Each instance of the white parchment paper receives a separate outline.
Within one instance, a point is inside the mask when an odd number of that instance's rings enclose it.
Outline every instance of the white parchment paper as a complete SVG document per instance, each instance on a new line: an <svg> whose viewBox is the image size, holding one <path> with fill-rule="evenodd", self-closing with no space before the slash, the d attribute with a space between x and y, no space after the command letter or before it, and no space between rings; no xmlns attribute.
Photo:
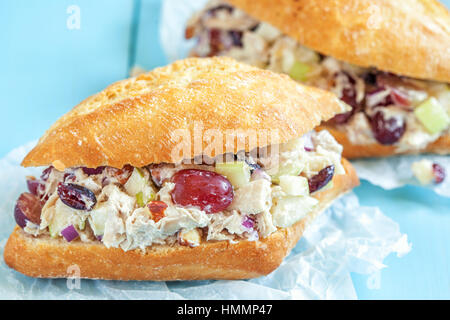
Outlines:
<svg viewBox="0 0 450 320"><path fill-rule="evenodd" d="M418 181L413 175L411 169L411 165L414 161L418 161L425 158L438 163L445 168L448 177L441 185L435 185L431 184L423 187L429 188L443 196L450 197L450 156L437 156L423 155L421 156L403 156L387 158L353 161L359 177L385 189L391 189L401 187L408 184L419 185ZM162 46L169 60L172 61L184 58L188 55L189 51L195 43L194 39L187 41L184 37L185 27L188 19L197 11L203 8L208 0L193 0L189 1L177 0L164 0L162 8L162 17L160 27L160 37Z"/></svg>
<svg viewBox="0 0 450 320"><path fill-rule="evenodd" d="M350 272L367 274L369 280L384 267L383 261L391 252L401 256L407 253L411 248L406 235L400 232L398 224L387 217L377 208L360 206L355 195L350 193L337 201L331 208L317 218L307 229L303 237L278 269L268 276L246 281L135 282L61 279L56 280L34 279L26 277L7 267L2 258L0 266L0 299L7 299L238 299L357 299ZM39 176L41 169L27 169L20 167L19 163L35 143L30 143L13 151L0 161L0 249L2 256L5 243L14 226L13 210L17 197L26 190L25 176L32 174Z"/></svg>

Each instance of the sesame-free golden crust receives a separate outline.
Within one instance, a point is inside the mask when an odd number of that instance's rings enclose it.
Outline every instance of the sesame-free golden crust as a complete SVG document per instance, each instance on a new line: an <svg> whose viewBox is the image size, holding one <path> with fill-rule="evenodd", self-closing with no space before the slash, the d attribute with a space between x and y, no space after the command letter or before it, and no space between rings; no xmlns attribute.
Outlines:
<svg viewBox="0 0 450 320"><path fill-rule="evenodd" d="M327 208L336 198L356 186L359 182L355 171L348 161L343 160L346 175L338 175L333 178L333 188L322 192L318 192L316 198L320 201L317 210L306 218L288 228L280 229L265 239L254 241L241 241L233 244L227 241L207 242L193 248L178 245L172 246L152 246L144 252L138 250L126 251L116 248L108 248L100 243L84 243L80 241L65 242L64 240L47 237L36 238L27 234L17 226L8 240L4 250L4 259L7 265L19 272L31 277L54 278L60 278L69 277L68 268L75 265L79 267L81 278L124 280L188 280L211 279L243 279L259 277L268 274L277 268L295 245L302 235L306 225L319 213Z"/></svg>
<svg viewBox="0 0 450 320"><path fill-rule="evenodd" d="M348 159L352 159L372 157L384 157L402 154L408 154L429 153L446 155L450 154L450 135L446 135L442 136L422 150L417 150L401 153L397 152L395 146L389 146L376 143L365 145L358 145L352 144L344 132L329 126L319 126L316 130L326 130L331 133L334 137L343 147L343 156Z"/></svg>
<svg viewBox="0 0 450 320"><path fill-rule="evenodd" d="M199 155L197 149L204 152L211 143L204 140L200 148L195 147L193 140L196 127L204 132L224 134L232 130L242 130L246 136L249 129L256 133L257 141L248 138L245 142L245 151L271 144L286 142L302 135L336 114L345 111L345 106L331 93L298 84L287 76L245 65L228 58L192 58L178 61L170 65L111 85L99 93L85 100L56 122L44 135L23 161L22 166L41 166L53 164L58 170L78 166L96 167L105 165L120 168L127 164L140 167L153 163L176 162ZM223 149L218 152L213 148L208 155L213 156L220 154L239 151L237 143L225 144L227 138L223 138ZM179 151L180 144L187 135L192 146L183 154ZM268 130L276 130L279 136L268 134ZM229 136L243 136L238 131Z"/></svg>
<svg viewBox="0 0 450 320"><path fill-rule="evenodd" d="M377 67L378 69L416 78L450 82L450 15L448 10L436 0L305 0L227 0L232 4L259 20L268 22L304 45L322 53L362 67Z"/></svg>

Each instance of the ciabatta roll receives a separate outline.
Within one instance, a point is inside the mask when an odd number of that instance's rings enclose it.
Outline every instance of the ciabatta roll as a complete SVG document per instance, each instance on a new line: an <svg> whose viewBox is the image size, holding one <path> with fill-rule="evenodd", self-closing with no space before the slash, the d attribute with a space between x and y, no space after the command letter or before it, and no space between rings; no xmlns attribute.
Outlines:
<svg viewBox="0 0 450 320"><path fill-rule="evenodd" d="M22 162L24 166L48 166L38 178L28 177L29 191L19 196L14 213L17 224L5 247L4 259L11 268L33 277L56 278L67 277L75 265L81 278L132 280L244 279L265 275L276 269L301 236L306 225L337 198L358 184L358 179L352 166L341 156L342 148L327 131L313 131L320 122L331 118L346 107L335 96L328 92L298 84L289 77L236 62L229 58L191 58L112 85L81 103L55 123Z"/></svg>

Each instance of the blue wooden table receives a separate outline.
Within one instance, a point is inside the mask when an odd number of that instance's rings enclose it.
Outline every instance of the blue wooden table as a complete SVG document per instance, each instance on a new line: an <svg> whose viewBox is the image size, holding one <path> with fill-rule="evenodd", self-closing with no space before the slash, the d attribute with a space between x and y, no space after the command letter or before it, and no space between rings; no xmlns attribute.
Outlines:
<svg viewBox="0 0 450 320"><path fill-rule="evenodd" d="M40 137L52 123L84 98L103 89L108 84L127 76L129 65L135 62L148 69L167 63L159 43L158 28L160 16L160 0L141 0L141 10L135 10L134 0L5 0L0 2L0 38L2 46L0 53L0 108L0 158L13 148ZM353 275L358 297L362 299L450 299L450 200L418 187L407 187L388 192L365 182L355 190L362 204L380 207L384 213L400 224L401 231L407 234L413 245L412 251L403 258L389 256L385 262L388 267L381 271L380 289L367 289L367 276ZM80 29L66 26L68 19L75 11L68 10L74 4L81 10Z"/></svg>

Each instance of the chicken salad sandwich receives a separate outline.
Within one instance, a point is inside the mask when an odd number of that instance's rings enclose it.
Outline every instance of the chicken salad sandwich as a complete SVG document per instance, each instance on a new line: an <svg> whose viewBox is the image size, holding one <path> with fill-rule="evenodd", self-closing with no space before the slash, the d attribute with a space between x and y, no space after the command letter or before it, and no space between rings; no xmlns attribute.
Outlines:
<svg viewBox="0 0 450 320"><path fill-rule="evenodd" d="M41 177L27 177L28 191L20 195L15 206L14 215L17 225L7 242L4 252L5 262L12 268L28 276L50 278L66 277L68 267L78 265L82 278L128 280L246 279L265 275L277 268L299 239L306 225L337 198L359 184L354 169L342 156L342 147L327 130L315 131L320 122L330 119L348 107L331 93L298 84L287 76L254 67L224 58L190 58L113 84L99 93L85 100L51 126L21 164L26 167L44 167Z"/></svg>

